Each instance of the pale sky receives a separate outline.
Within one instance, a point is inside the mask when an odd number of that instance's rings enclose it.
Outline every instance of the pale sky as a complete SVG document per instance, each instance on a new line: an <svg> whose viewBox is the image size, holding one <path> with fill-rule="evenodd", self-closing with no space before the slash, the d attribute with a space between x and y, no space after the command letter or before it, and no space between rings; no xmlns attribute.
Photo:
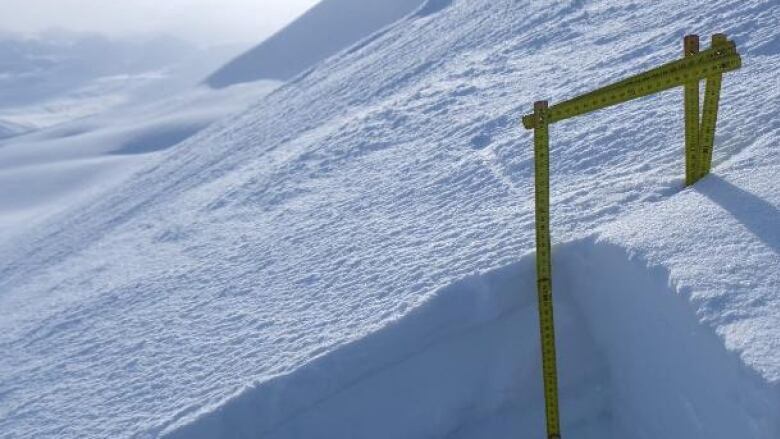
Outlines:
<svg viewBox="0 0 780 439"><path fill-rule="evenodd" d="M320 0L0 0L0 30L14 32L37 32L51 28L81 31L90 31L113 35L147 32L165 32L200 44L240 42L256 42L268 36L318 2Z"/></svg>

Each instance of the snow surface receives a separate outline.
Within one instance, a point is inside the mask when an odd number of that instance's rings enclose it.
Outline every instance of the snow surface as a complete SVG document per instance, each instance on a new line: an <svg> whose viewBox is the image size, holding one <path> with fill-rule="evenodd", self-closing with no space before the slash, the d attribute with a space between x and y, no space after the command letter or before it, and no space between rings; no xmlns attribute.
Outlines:
<svg viewBox="0 0 780 439"><path fill-rule="evenodd" d="M780 5L773 1L692 2L679 0L611 3L433 0L387 30L335 55L261 99L243 114L223 120L174 147L150 156L143 169L115 188L0 243L0 351L12 354L0 357L0 436L9 437L309 438L314 437L444 438L543 437L543 411L533 268L533 182L531 135L518 121L537 98L560 100L677 57L683 34L727 32L740 46L745 67L725 79L713 173L691 189L682 189L682 95L678 89L552 127L554 274L564 437L780 438L780 223L778 89Z"/></svg>
<svg viewBox="0 0 780 439"><path fill-rule="evenodd" d="M239 83L261 80L287 80L313 65L367 37L415 10L422 4L424 0L322 0L292 23L251 50L243 54L211 75L205 82L212 87L219 88Z"/></svg>

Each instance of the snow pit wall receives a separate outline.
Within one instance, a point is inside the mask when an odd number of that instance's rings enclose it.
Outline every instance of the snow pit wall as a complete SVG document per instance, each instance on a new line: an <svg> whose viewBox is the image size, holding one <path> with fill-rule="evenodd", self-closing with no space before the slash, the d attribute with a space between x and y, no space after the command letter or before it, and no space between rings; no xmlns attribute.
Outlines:
<svg viewBox="0 0 780 439"><path fill-rule="evenodd" d="M164 436L170 439L196 438L418 438L545 437L536 303L534 254L529 254L513 265L461 280L438 291L426 303L376 332L331 351L293 372L258 383L216 408L177 423ZM630 258L624 249L589 238L557 247L554 253L554 283L563 433L580 438L629 437L780 438L780 392L743 365L735 353L728 352L713 331L699 322L689 302L669 284L669 273L661 268L649 268L643 260Z"/></svg>

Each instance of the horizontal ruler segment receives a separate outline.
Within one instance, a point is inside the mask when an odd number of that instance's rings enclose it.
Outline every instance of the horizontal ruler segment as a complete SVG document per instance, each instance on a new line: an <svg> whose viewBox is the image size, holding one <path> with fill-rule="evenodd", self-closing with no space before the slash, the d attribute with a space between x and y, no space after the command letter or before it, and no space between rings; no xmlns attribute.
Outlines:
<svg viewBox="0 0 780 439"><path fill-rule="evenodd" d="M688 58L673 61L658 67L603 87L591 92L579 96L570 100L571 101L583 99L588 99L612 89L630 84L637 84L644 81L672 74L677 70L684 67L730 55L737 55L737 51L735 43L727 40L722 43L720 47L713 47Z"/></svg>
<svg viewBox="0 0 780 439"><path fill-rule="evenodd" d="M741 59L732 43L727 46L712 48L693 56L688 57L619 82L579 97L551 106L548 111L547 123L549 124L631 100L683 85L687 82L703 79L712 76L739 69L741 65ZM525 115L523 119L524 128L531 129L535 126L534 115Z"/></svg>

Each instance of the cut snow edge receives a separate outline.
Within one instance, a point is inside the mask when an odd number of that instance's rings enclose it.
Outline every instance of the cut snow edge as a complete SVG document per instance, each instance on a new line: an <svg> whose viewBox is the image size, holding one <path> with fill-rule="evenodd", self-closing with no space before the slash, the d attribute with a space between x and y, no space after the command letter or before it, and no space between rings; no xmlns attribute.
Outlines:
<svg viewBox="0 0 780 439"><path fill-rule="evenodd" d="M225 437L235 438L370 437L374 438L423 437L473 438L486 436L543 437L544 427L535 284L535 254L528 254L512 265L464 279L433 293L426 303L399 320L370 335L343 346L286 375L274 377L250 387L218 407L201 408L155 431L170 439ZM670 284L669 272L630 255L627 250L591 237L555 247L554 258L557 338L563 431L582 438L633 437L779 438L780 389L743 364L736 354L728 351L712 329L700 323L689 301Z"/></svg>

